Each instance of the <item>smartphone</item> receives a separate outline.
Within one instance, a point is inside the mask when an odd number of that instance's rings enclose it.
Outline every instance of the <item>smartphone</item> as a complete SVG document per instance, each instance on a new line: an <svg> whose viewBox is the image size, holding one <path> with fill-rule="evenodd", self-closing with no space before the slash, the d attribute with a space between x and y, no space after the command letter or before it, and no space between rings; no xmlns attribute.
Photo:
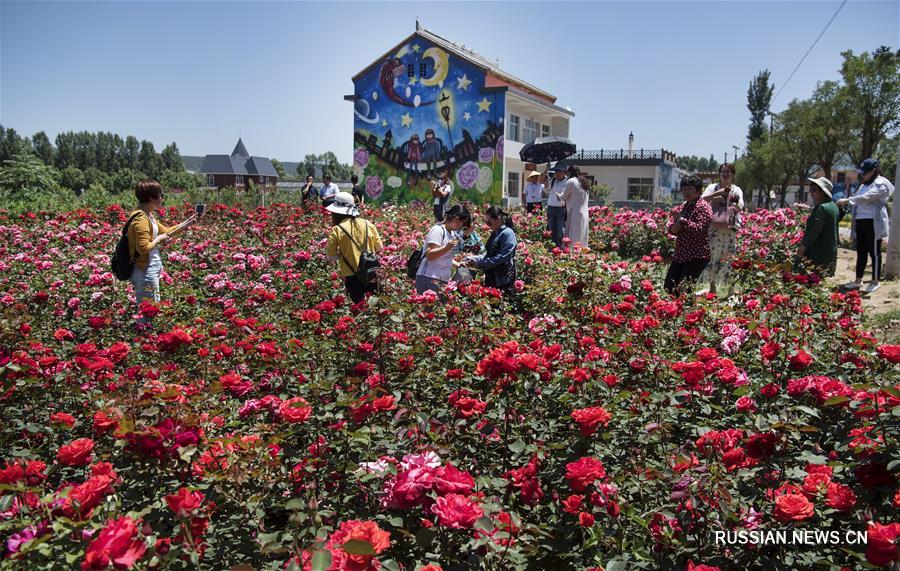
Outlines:
<svg viewBox="0 0 900 571"><path fill-rule="evenodd" d="M196 212L198 216L202 216L205 212L207 206L203 203L197 203L195 207Z"/></svg>

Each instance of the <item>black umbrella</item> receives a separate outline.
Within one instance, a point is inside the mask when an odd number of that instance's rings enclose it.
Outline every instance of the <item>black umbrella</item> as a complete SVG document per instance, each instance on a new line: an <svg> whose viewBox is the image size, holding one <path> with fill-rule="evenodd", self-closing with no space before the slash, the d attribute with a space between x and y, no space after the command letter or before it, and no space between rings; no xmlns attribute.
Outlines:
<svg viewBox="0 0 900 571"><path fill-rule="evenodd" d="M545 137L536 138L533 142L526 145L522 148L519 154L522 161L536 164L553 162L562 160L576 153L576 145L570 140L563 137L549 136Z"/></svg>

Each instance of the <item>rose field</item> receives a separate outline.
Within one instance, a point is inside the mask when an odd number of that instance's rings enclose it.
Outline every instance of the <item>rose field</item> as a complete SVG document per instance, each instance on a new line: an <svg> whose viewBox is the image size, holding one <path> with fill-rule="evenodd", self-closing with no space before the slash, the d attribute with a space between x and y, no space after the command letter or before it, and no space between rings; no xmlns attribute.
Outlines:
<svg viewBox="0 0 900 571"><path fill-rule="evenodd" d="M430 293L417 297L404 265L430 226L430 207L373 209L364 216L377 224L385 244L380 294L353 307L324 248L330 219L321 212L284 204L246 210L220 204L163 249L162 303L140 308L153 322L152 332L136 331L128 284L112 277L108 260L128 213L119 206L57 213L0 214L0 569L289 569L320 570L854 569L897 566L900 535L900 346L874 336L864 325L860 298L789 270L807 210L758 211L747 216L734 265L740 293L727 301L701 296L670 298L661 287L674 242L665 233L667 212L591 208L591 249L549 249L543 218L517 216L520 315L497 292L476 283L449 287L444 302ZM839 540L797 543L717 541L717 532L839 531ZM161 219L178 222L194 211L188 203L163 209ZM846 532L867 532L865 543L845 542Z"/></svg>

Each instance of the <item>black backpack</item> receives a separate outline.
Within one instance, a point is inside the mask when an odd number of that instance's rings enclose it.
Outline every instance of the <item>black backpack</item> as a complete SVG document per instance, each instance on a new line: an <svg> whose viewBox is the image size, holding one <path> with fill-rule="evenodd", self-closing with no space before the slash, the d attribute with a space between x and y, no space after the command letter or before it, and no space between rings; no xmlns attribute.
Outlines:
<svg viewBox="0 0 900 571"><path fill-rule="evenodd" d="M112 272L117 279L121 281L128 280L133 272L135 260L130 257L129 252L128 235L127 235L129 227L135 218L142 213L138 212L131 216L124 227L111 259L111 266Z"/></svg>
<svg viewBox="0 0 900 571"><path fill-rule="evenodd" d="M412 252L406 263L406 274L409 279L415 280L420 266L424 258L424 254L427 244L423 244L422 248L420 248ZM446 230L442 227L444 233L443 237L446 238Z"/></svg>
<svg viewBox="0 0 900 571"><path fill-rule="evenodd" d="M338 227L349 237L351 241L361 252L355 268L354 275L361 283L366 284L374 283L377 279L377 274L376 270L382 266L377 255L373 252L367 250L368 242L368 223L366 223L363 244L361 245L357 243L349 232L338 223ZM339 248L338 250L342 258L349 268L353 269L354 265L350 264Z"/></svg>

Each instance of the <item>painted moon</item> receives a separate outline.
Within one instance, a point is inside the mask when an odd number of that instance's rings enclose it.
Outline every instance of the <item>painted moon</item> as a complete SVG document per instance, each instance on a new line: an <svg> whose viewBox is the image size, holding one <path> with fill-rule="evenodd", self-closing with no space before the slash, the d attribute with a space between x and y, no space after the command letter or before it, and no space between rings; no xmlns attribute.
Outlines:
<svg viewBox="0 0 900 571"><path fill-rule="evenodd" d="M354 109L354 113L357 118L362 121L369 124L376 124L379 120L379 116L377 112L375 113L374 117L370 117L370 107L368 103L365 99L359 99L355 102Z"/></svg>
<svg viewBox="0 0 900 571"><path fill-rule="evenodd" d="M434 63L434 72L430 78L422 78L420 82L422 86L433 86L441 84L445 81L449 70L448 54L442 49L435 47L431 47L426 50L421 58L424 60L430 58Z"/></svg>

